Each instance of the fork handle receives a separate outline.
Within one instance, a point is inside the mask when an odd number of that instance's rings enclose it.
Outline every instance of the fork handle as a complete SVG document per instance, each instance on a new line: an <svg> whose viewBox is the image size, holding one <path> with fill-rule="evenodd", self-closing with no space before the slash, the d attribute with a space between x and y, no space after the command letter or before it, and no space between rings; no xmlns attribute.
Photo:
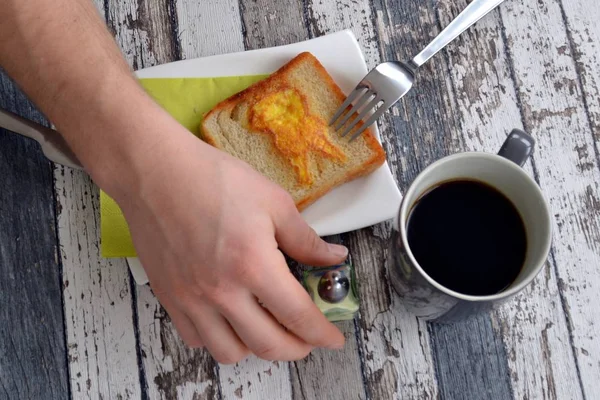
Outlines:
<svg viewBox="0 0 600 400"><path fill-rule="evenodd" d="M474 24L505 0L473 0L454 20L419 53L411 60L412 67L420 67L434 55L463 32Z"/></svg>

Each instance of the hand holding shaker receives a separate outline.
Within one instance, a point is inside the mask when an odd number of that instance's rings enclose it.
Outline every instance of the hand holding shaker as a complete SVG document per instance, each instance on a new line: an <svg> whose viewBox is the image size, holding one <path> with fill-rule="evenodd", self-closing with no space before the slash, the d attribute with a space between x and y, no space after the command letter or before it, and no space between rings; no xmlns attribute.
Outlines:
<svg viewBox="0 0 600 400"><path fill-rule="evenodd" d="M422 319L449 322L463 319L477 312L488 310L492 306L513 296L527 286L542 269L549 253L551 241L551 219L548 206L537 184L521 167L532 153L535 141L530 136L520 130L512 130L497 155L479 152L460 153L446 157L434 163L420 173L405 193L392 235L388 268L393 287L410 311Z"/></svg>

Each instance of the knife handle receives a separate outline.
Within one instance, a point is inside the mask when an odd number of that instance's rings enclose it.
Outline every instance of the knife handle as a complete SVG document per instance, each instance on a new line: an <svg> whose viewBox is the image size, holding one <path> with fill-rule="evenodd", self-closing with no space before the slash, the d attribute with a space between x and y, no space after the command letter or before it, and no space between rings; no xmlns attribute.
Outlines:
<svg viewBox="0 0 600 400"><path fill-rule="evenodd" d="M0 108L0 127L33 139L39 143L45 156L52 161L76 169L83 169L81 164L64 139L57 131L26 119L6 110Z"/></svg>

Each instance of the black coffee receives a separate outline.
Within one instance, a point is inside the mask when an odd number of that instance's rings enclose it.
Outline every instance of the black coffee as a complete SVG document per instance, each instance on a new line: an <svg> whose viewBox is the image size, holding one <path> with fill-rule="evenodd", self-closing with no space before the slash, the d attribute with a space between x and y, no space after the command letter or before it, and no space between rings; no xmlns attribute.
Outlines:
<svg viewBox="0 0 600 400"><path fill-rule="evenodd" d="M469 180L457 180L444 183L431 189L419 199L409 215L407 230L408 244L417 262L429 276L442 285L459 293L471 295L489 295L497 293L509 286L517 277L524 262L527 242L524 225L519 213L510 200L497 190L481 182Z"/></svg>

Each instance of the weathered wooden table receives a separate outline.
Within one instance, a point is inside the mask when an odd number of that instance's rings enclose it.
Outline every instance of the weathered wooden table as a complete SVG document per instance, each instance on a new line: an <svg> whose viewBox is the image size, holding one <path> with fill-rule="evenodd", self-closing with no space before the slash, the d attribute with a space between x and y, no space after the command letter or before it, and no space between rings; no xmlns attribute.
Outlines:
<svg viewBox="0 0 600 400"><path fill-rule="evenodd" d="M99 258L98 190L85 174L49 164L34 143L0 130L0 399L124 398L329 399L451 398L592 399L600 395L600 177L600 9L594 0L507 1L422 69L416 89L380 122L389 161L402 191L423 167L444 155L467 150L496 151L511 127L524 129L536 137L539 146L527 168L546 193L555 217L554 246L544 271L527 291L491 314L455 325L425 324L406 312L386 282L385 258L390 227L387 223L336 238L349 246L360 277L361 313L357 321L340 324L348 340L342 352L315 351L307 359L292 363L264 362L253 358L234 366L217 366L207 352L186 350L149 288L135 286L124 261ZM465 7L467 0L313 0L282 2L271 0L163 0L97 0L98 6L132 67L139 68L181 59L289 43L352 27L371 67L383 60L403 59L413 54ZM0 77L0 106L42 123L44 119L5 76Z"/></svg>

